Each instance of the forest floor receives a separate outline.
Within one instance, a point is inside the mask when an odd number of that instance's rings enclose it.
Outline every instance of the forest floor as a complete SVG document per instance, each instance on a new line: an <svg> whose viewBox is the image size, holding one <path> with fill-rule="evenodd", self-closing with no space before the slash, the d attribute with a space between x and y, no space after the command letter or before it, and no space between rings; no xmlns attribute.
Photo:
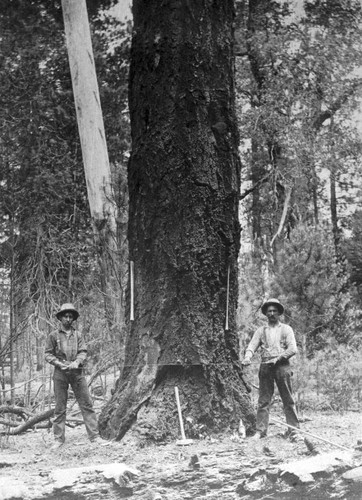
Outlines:
<svg viewBox="0 0 362 500"><path fill-rule="evenodd" d="M257 441L250 438L240 439L236 434L228 433L194 441L189 446L180 446L176 442L148 445L125 438L122 442L105 442L99 446L89 442L83 425L66 429L66 443L56 452L49 450L53 442L51 429L30 430L19 436L0 436L0 500L11 498L28 498L26 494L12 497L1 491L1 477L10 476L35 489L36 484L46 481L55 470L64 470L82 467L101 464L122 463L138 473L128 475L128 479L116 493L110 489L81 495L63 491L44 497L33 494L30 498L41 498L69 500L125 498L150 500L219 499L259 498L292 499L362 498L362 481L358 490L351 493L335 474L325 475L323 486L320 482L306 485L280 485L277 474L272 474L282 464L304 459L310 455L305 443L301 440L295 443L283 437L285 429L272 423L268 438ZM348 412L341 414L333 412L319 412L306 415L301 425L303 429L332 442L352 449L362 437L362 418L360 413ZM334 451L343 455L343 451L326 443L310 438L319 453ZM274 408L271 416L284 421L283 413ZM269 470L268 480L261 474ZM362 466L362 452L359 457Z"/></svg>

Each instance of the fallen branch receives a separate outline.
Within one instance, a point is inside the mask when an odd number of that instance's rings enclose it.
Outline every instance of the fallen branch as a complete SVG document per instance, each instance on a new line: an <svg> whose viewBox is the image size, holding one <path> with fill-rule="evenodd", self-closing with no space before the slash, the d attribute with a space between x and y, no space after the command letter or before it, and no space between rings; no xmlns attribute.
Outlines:
<svg viewBox="0 0 362 500"><path fill-rule="evenodd" d="M8 427L17 427L19 424L19 422L9 420L1 419L0 420L0 425L4 425Z"/></svg>
<svg viewBox="0 0 362 500"><path fill-rule="evenodd" d="M25 416L30 416L33 414L30 412L23 407L15 406L3 405L1 406L0 407L0 414L9 413L21 416L23 418L25 418Z"/></svg>
<svg viewBox="0 0 362 500"><path fill-rule="evenodd" d="M35 425L52 417L54 413L54 409L50 409L40 414L34 416L30 418L25 422L12 429L2 430L1 429L0 434L5 435L17 435L22 433L35 426Z"/></svg>
<svg viewBox="0 0 362 500"><path fill-rule="evenodd" d="M46 422L41 422L35 425L34 424L34 429L50 429L52 427L52 423L50 420Z"/></svg>
<svg viewBox="0 0 362 500"><path fill-rule="evenodd" d="M30 417L28 420L20 424L18 422L14 422L0 418L0 425L6 426L6 430L0 430L0 435L17 435L22 433L33 427L39 429L51 427L51 422L44 422L54 416L54 409L50 409L38 415L33 415L22 408L12 407L5 407L3 412L11 413L23 416L25 414ZM73 428L84 423L83 419L75 418L75 415L81 411L72 413L72 416L66 419L66 425ZM21 409L23 413L20 412Z"/></svg>
<svg viewBox="0 0 362 500"><path fill-rule="evenodd" d="M84 423L84 421L82 420L74 420L73 423L71 419L67 419L65 423L65 424L67 427L74 428ZM52 427L52 423L50 420L47 422L41 422L35 425L34 428L37 429L48 429Z"/></svg>

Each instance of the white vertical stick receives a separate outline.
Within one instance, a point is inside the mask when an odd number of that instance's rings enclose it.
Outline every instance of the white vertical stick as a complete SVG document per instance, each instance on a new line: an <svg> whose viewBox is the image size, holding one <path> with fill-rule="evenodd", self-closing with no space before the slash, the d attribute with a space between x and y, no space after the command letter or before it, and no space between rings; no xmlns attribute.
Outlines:
<svg viewBox="0 0 362 500"><path fill-rule="evenodd" d="M132 261L130 261L130 321L133 321L134 319L134 262Z"/></svg>
<svg viewBox="0 0 362 500"><path fill-rule="evenodd" d="M228 320L229 308L229 290L230 272L230 266L229 264L227 271L227 285L226 304L226 315L225 326L225 330L228 330L229 328Z"/></svg>
<svg viewBox="0 0 362 500"><path fill-rule="evenodd" d="M183 423L181 408L180 402L179 395L178 387L175 387L175 393L177 406L179 419L181 432L182 440L185 440L186 438Z"/></svg>

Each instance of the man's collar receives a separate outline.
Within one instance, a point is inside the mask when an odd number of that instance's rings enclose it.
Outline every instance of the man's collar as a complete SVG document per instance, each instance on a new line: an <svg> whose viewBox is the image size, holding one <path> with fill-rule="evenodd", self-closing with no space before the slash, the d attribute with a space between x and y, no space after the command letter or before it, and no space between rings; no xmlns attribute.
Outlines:
<svg viewBox="0 0 362 500"><path fill-rule="evenodd" d="M64 330L61 326L59 330L59 331L67 335L72 334L74 334L75 329L72 326L69 331Z"/></svg>
<svg viewBox="0 0 362 500"><path fill-rule="evenodd" d="M275 328L281 326L281 322L279 320L276 324L272 325L268 322L268 325L266 325L270 328Z"/></svg>

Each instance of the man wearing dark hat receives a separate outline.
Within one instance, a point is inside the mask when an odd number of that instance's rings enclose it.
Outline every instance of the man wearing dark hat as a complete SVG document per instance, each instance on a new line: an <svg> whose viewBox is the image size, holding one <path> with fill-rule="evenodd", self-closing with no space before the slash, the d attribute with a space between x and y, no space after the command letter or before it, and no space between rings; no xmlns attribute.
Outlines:
<svg viewBox="0 0 362 500"><path fill-rule="evenodd" d="M261 348L261 363L259 373L259 395L255 438L259 439L267 435L269 419L269 412L274 391L274 382L277 386L283 403L287 424L299 429L299 422L295 409L295 405L292 393L291 378L292 374L289 359L296 354L297 348L294 333L290 326L279 321L279 317L283 314L284 308L278 299L271 298L264 303L261 310L268 320L268 324L260 327L256 330L246 350L242 364L246 366L250 364L253 355L257 349ZM289 428L287 434L290 438L295 439L297 433Z"/></svg>
<svg viewBox="0 0 362 500"><path fill-rule="evenodd" d="M52 449L58 448L64 444L65 438L65 431L66 411L68 395L68 388L71 386L82 413L84 422L89 438L92 442L100 442L97 419L89 392L85 376L83 370L83 364L87 356L87 348L83 337L80 332L73 327L73 322L79 317L79 313L71 303L67 303L62 305L56 316L60 323L60 329L50 334L47 341L45 352L45 360L55 366L53 380L54 384L55 406L53 425L53 429L55 441Z"/></svg>

